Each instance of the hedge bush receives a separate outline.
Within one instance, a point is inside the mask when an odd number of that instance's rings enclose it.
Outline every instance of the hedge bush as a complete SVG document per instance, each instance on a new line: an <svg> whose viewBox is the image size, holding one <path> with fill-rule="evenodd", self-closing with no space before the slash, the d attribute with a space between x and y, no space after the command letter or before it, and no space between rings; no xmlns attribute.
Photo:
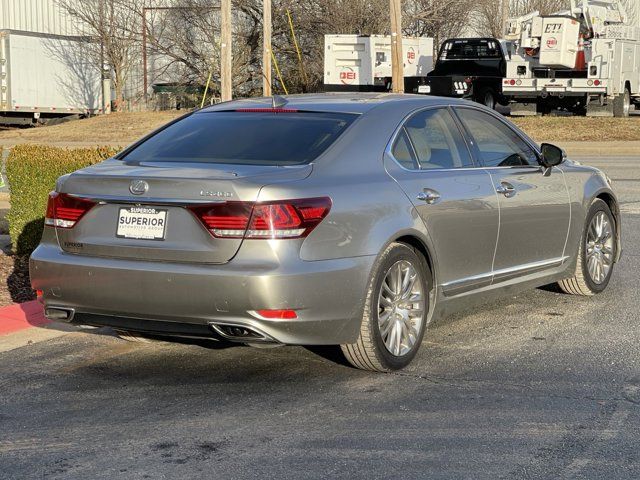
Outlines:
<svg viewBox="0 0 640 480"><path fill-rule="evenodd" d="M36 145L19 145L12 149L7 160L6 173L11 194L11 209L8 216L10 234L14 250L18 254L29 254L37 247L42 235L48 195L55 188L56 180L61 176L99 162L112 156L117 153L116 149L106 147L94 148L68 149Z"/></svg>

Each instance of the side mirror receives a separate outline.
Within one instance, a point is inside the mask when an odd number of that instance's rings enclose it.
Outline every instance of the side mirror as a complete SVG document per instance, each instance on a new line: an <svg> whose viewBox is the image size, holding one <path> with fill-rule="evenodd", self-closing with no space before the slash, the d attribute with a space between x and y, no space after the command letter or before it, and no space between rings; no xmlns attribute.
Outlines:
<svg viewBox="0 0 640 480"><path fill-rule="evenodd" d="M559 165L563 163L567 158L566 154L563 149L551 144L545 143L541 145L541 154L542 154L540 162L543 167L548 169Z"/></svg>

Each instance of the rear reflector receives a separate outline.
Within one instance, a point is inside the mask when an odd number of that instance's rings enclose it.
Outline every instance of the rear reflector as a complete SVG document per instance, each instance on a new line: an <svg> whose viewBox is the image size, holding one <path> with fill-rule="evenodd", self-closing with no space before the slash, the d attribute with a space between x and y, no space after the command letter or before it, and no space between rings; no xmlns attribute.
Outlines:
<svg viewBox="0 0 640 480"><path fill-rule="evenodd" d="M310 234L313 230L327 215L331 208L331 200L327 197L302 199L263 203L241 202L230 202L201 206L188 207L214 237L223 238L280 239L302 238Z"/></svg>
<svg viewBox="0 0 640 480"><path fill-rule="evenodd" d="M260 316L266 319L296 319L298 314L293 310L259 310L255 312Z"/></svg>
<svg viewBox="0 0 640 480"><path fill-rule="evenodd" d="M49 196L45 221L45 225L54 226L60 228L73 228L80 219L97 204L92 201L71 196L65 193L51 192Z"/></svg>

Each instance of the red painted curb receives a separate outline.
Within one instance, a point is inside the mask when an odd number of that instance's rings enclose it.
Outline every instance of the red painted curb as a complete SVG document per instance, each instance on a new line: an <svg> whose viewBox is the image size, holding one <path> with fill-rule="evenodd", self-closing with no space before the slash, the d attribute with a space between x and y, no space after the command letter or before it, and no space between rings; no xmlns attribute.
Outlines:
<svg viewBox="0 0 640 480"><path fill-rule="evenodd" d="M5 335L29 328L42 326L51 322L45 318L43 307L38 301L32 301L21 304L16 304L0 308L0 335Z"/></svg>

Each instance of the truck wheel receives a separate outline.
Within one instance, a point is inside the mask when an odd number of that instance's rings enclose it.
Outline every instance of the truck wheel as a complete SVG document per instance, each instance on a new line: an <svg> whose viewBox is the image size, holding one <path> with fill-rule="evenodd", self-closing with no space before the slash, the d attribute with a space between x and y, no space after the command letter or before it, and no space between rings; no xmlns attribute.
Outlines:
<svg viewBox="0 0 640 480"><path fill-rule="evenodd" d="M620 118L624 118L629 117L631 108L631 95L628 87L625 87L624 93L620 95L616 96L613 102L613 111L614 117Z"/></svg>
<svg viewBox="0 0 640 480"><path fill-rule="evenodd" d="M551 112L551 108L547 101L543 99L539 99L537 102L536 107L537 114L542 115L542 116L549 115Z"/></svg>
<svg viewBox="0 0 640 480"><path fill-rule="evenodd" d="M496 105L496 96L492 89L485 89L481 94L478 102L491 109L494 110Z"/></svg>

